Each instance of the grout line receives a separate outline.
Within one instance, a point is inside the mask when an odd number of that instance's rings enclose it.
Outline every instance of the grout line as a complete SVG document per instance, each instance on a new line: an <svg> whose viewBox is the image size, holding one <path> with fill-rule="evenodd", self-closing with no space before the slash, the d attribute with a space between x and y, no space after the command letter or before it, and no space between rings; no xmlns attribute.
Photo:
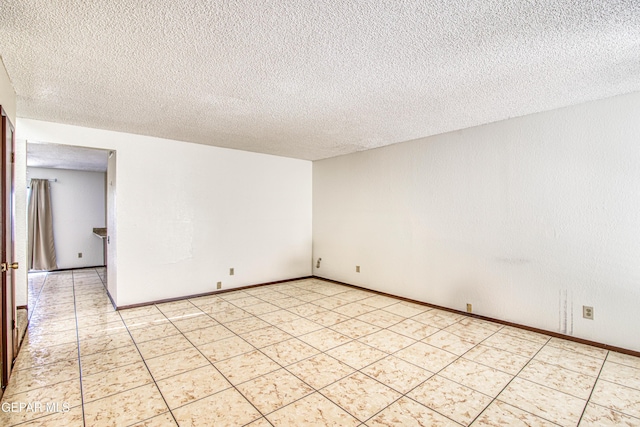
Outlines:
<svg viewBox="0 0 640 427"><path fill-rule="evenodd" d="M578 425L580 424L593 395L593 393L599 380L600 380L600 376L609 356L610 352L608 350L607 353L603 361L595 381L594 382L590 392L589 396L586 400L586 402L582 412L578 421Z"/></svg>
<svg viewBox="0 0 640 427"><path fill-rule="evenodd" d="M72 270L71 274L72 286L73 297L74 301L74 312L76 327L76 336L78 359L79 378L80 386L80 394L82 414L83 426L86 426L85 414L84 405L84 394L82 378L82 366L80 346L79 330L78 323L78 319L76 301L75 282L75 278Z"/></svg>

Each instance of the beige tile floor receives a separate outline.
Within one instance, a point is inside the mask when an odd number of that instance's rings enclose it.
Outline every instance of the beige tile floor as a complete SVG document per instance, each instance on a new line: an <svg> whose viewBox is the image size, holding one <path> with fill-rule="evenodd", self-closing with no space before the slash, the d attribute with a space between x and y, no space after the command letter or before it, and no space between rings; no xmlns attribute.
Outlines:
<svg viewBox="0 0 640 427"><path fill-rule="evenodd" d="M3 404L19 403L68 405L69 411L50 412L34 410L0 411L0 425L57 426L371 426L571 426L640 425L640 359L443 311L319 280L302 280L117 312L110 305L96 269L48 274L43 286L41 278L33 277L37 304Z"/></svg>

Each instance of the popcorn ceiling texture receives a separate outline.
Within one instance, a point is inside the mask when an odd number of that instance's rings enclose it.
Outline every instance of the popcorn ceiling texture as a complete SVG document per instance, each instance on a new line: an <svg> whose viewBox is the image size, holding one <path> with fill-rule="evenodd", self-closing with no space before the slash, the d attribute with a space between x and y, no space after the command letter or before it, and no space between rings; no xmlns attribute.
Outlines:
<svg viewBox="0 0 640 427"><path fill-rule="evenodd" d="M320 0L229 0L201 1L151 0L74 1L2 0L0 7L0 52L18 97L18 116L23 117L135 133L311 160L320 159L640 90L640 0L549 0L545 1L499 0L438 1L434 0Z"/></svg>

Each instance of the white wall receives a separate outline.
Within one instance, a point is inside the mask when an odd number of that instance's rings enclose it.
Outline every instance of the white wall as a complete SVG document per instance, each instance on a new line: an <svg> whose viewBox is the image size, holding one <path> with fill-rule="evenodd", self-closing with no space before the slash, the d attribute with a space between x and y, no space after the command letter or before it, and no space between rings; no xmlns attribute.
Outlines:
<svg viewBox="0 0 640 427"><path fill-rule="evenodd" d="M639 351L640 256L640 92L568 108L528 116L313 163L313 256L323 258L320 269L313 268L315 275L461 310L470 302L478 314ZM595 320L582 319L582 305L594 306ZM355 273L355 265L361 265L361 273Z"/></svg>
<svg viewBox="0 0 640 427"><path fill-rule="evenodd" d="M27 167L27 181L34 178L49 179L58 179L50 184L55 248L58 269L79 268L104 265L102 240L93 234L93 227L106 227L105 218L105 173L57 169ZM78 253L82 253L82 258L78 258Z"/></svg>
<svg viewBox="0 0 640 427"><path fill-rule="evenodd" d="M311 275L311 162L130 134L24 119L18 119L18 139L117 150L117 289L116 302L119 306L213 291L221 280L225 289L252 284ZM229 267L235 267L235 276L229 276Z"/></svg>

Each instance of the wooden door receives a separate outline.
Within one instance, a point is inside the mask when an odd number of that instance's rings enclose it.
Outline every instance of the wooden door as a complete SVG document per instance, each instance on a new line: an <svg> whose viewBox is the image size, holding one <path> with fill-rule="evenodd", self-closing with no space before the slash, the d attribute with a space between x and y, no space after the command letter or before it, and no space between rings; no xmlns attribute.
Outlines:
<svg viewBox="0 0 640 427"><path fill-rule="evenodd" d="M14 185L13 165L14 141L14 132L13 127L4 111L0 106L1 118L1 150L2 172L0 186L0 212L1 218L0 243L2 299L0 324L2 340L1 345L1 376L2 388L6 387L11 371L17 348L16 308L15 301L15 278L13 272L19 266L14 261L14 227L13 223L14 215L13 207Z"/></svg>

